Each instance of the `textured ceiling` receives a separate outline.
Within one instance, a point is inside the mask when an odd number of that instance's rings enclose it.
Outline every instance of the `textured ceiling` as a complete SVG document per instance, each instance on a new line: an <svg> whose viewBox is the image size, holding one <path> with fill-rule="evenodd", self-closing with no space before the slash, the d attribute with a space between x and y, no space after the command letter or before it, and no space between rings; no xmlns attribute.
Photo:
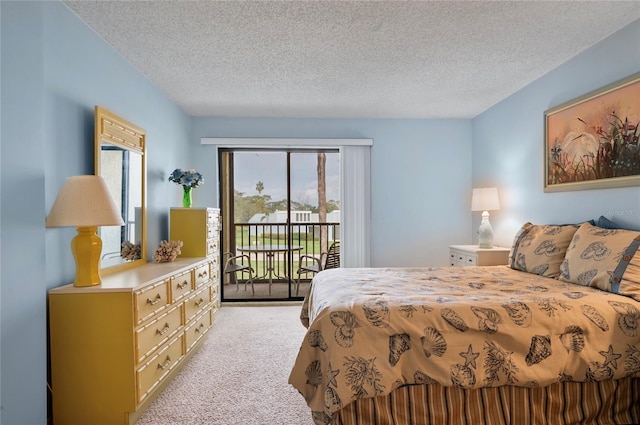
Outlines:
<svg viewBox="0 0 640 425"><path fill-rule="evenodd" d="M195 116L398 118L472 118L584 50L640 17L640 1L570 1L566 2L528 1L438 1L420 2L390 1L157 1L64 1L66 5L188 113Z"/></svg>

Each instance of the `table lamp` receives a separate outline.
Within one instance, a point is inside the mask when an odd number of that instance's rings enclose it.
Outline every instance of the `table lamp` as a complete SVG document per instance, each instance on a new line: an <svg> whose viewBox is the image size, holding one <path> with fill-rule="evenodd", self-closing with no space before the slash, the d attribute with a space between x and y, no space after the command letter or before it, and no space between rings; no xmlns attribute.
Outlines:
<svg viewBox="0 0 640 425"><path fill-rule="evenodd" d="M478 229L479 241L479 248L492 248L493 230L489 221L489 210L499 210L500 206L497 188L474 188L472 195L472 211L482 211L482 220Z"/></svg>
<svg viewBox="0 0 640 425"><path fill-rule="evenodd" d="M77 234L71 242L71 248L76 264L76 273L73 285L78 287L101 285L100 272L100 257L103 243L97 233L97 226L123 226L124 222L104 180L101 176L91 175L69 177L61 188L46 220L46 227L77 227Z"/></svg>

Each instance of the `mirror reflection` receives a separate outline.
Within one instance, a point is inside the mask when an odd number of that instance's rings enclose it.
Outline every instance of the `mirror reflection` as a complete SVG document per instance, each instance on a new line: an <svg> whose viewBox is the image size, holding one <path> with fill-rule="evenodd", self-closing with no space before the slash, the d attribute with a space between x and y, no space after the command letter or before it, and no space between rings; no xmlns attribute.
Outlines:
<svg viewBox="0 0 640 425"><path fill-rule="evenodd" d="M128 261L141 259L142 233L142 186L139 177L142 171L142 156L120 147L105 143L101 144L101 173L115 201L121 212L125 225L121 227L100 227L100 234L103 242L102 261L102 267L108 267Z"/></svg>
<svg viewBox="0 0 640 425"><path fill-rule="evenodd" d="M145 173L145 132L138 127L100 107L96 107L96 139L95 143L96 155L96 174L101 175L105 181L117 206L121 212L125 225L120 227L114 226L99 227L99 233L103 243L101 259L102 272L106 273L146 263L145 246L146 236Z"/></svg>

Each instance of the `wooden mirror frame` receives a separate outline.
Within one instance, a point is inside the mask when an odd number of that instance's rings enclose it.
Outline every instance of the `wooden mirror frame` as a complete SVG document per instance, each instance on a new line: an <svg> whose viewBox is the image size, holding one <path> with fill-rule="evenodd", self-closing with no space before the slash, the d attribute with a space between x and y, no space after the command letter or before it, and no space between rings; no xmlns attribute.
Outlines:
<svg viewBox="0 0 640 425"><path fill-rule="evenodd" d="M122 164L126 163L124 159L136 155L140 155L140 211L130 215L131 207L127 206L124 214L125 226L120 226L120 244L129 238L124 237L132 228L136 230L132 233L140 235L139 243L140 249L139 257L128 260L120 256L121 244L116 251L108 251L103 240L103 251L101 255L101 274L107 274L145 264L147 263L146 249L147 242L146 187L146 132L141 128L114 114L102 107L95 106L95 139L94 143L95 163L95 174L103 176L117 204L123 208L129 199L129 187L128 180L123 178L123 174L111 176L105 174L103 162L103 146L110 146L127 153L123 158ZM102 237L115 227L103 227L98 229ZM133 173L128 173L131 180L137 177ZM131 215L135 216L133 221L127 218ZM120 182L112 182L120 177ZM138 245L136 241L130 242L134 245ZM113 243L107 240L107 244L114 245ZM137 224L137 217L142 222ZM110 239L115 239L112 234Z"/></svg>

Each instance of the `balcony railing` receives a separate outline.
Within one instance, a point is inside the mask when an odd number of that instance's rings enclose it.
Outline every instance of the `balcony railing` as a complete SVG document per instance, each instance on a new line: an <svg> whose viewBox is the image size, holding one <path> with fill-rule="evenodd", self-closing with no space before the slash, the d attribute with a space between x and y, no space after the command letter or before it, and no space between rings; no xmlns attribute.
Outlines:
<svg viewBox="0 0 640 425"><path fill-rule="evenodd" d="M266 282L270 279L274 282L288 282L290 276L294 282L297 278L296 271L299 265L299 256L306 255L320 258L322 252L326 252L328 246L335 240L339 240L340 228L338 223L303 222L288 225L284 223L234 223L235 238L231 237L236 246L227 247L234 255L249 254L256 276L255 282ZM292 267L289 271L289 261L292 261ZM303 264L313 262L307 259ZM224 279L230 279L226 275Z"/></svg>

